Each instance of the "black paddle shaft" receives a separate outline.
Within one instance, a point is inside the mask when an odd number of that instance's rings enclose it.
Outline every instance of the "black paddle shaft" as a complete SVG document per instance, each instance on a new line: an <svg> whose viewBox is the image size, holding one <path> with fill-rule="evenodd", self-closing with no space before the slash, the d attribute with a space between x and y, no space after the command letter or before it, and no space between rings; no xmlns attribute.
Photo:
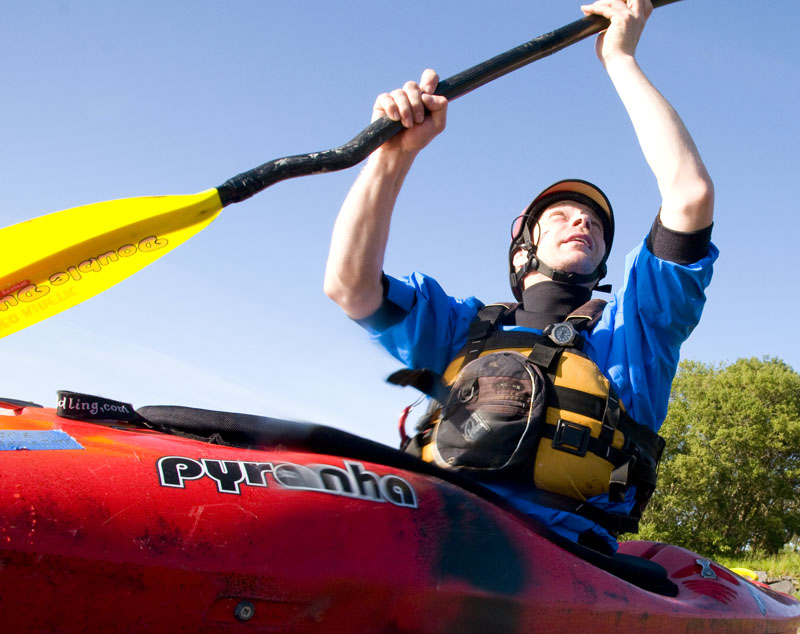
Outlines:
<svg viewBox="0 0 800 634"><path fill-rule="evenodd" d="M403 129L402 123L383 117L372 123L346 144L329 150L275 159L230 179L217 188L223 206L246 200L277 182L297 177L342 170L358 164L377 148ZM601 16L593 15L575 21L556 30L536 38L439 82L435 94L444 96L451 100L461 96L493 80L608 28L609 21ZM679 0L653 0L652 5L657 8Z"/></svg>

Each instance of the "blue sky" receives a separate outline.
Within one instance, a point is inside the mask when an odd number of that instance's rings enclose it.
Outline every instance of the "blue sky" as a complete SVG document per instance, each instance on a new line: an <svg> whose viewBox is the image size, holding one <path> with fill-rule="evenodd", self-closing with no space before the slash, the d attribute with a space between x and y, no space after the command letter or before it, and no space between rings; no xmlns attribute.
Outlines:
<svg viewBox="0 0 800 634"><path fill-rule="evenodd" d="M131 196L195 193L269 159L333 147L350 139L368 123L373 97L432 66L445 77L580 17L579 4L563 0L409 3L222 0L113 2L0 0L0 54L4 92L0 107L1 227L76 205ZM54 405L56 389L85 391L141 405L178 404L317 421L395 445L397 413L416 396L382 382L399 365L372 344L322 293L322 279L332 222L358 168L280 183L247 202L229 207L208 228L149 268L90 301L0 341L0 395ZM800 312L796 289L799 66L800 5L794 0L758 3L687 0L655 11L638 50L641 66L682 114L717 185L715 240L721 251L703 320L683 350L684 358L725 363L744 356L778 356L800 370L800 350L792 317ZM658 192L627 118L589 42L583 42L484 87L451 104L447 129L418 160L398 201L385 269L398 276L416 269L436 276L452 295L508 301L506 257L509 223L535 193L554 180L575 176L598 182L610 196L617 214L617 235L608 280L620 285L625 253L643 238L659 206Z"/></svg>

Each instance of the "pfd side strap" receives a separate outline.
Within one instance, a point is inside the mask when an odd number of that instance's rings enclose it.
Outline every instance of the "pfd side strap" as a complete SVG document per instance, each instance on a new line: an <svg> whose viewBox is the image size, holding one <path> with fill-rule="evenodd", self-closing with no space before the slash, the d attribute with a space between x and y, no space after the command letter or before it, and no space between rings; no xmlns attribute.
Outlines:
<svg viewBox="0 0 800 634"><path fill-rule="evenodd" d="M658 463L665 443L661 437L649 428L638 423L620 407L618 400L613 394L606 399L563 386L553 385L548 391L547 406L564 411L575 413L603 423L603 431L598 439L610 445L613 443L613 429L619 430L625 436L625 450L635 446L639 448L640 458L644 458L653 465Z"/></svg>
<svg viewBox="0 0 800 634"><path fill-rule="evenodd" d="M534 489L531 493L532 502L555 509L577 514L598 524L607 530L615 537L622 533L638 533L639 518L622 514L606 512L588 503L574 500L570 498L538 489Z"/></svg>
<svg viewBox="0 0 800 634"><path fill-rule="evenodd" d="M630 474L647 483L655 484L657 472L655 467L647 464L627 452L617 449L597 438L590 436L588 427L574 426L586 430L579 443L571 439L568 447L561 447L554 443L554 448L563 450L569 453L580 456L591 453L609 462L616 468L634 462L636 466L631 465ZM560 425L543 424L541 433L543 437L551 440L560 439L564 436L560 431ZM626 484L635 484L636 482L629 479ZM559 421L560 424L566 421Z"/></svg>

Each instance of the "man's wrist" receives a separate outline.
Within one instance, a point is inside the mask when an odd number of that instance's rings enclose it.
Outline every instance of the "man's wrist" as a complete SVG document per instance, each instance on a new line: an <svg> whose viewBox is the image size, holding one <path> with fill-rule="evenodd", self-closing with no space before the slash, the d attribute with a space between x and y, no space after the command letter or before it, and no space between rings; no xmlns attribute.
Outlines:
<svg viewBox="0 0 800 634"><path fill-rule="evenodd" d="M640 70L635 55L620 51L601 60L608 73L629 72L633 70Z"/></svg>
<svg viewBox="0 0 800 634"><path fill-rule="evenodd" d="M687 232L678 231L665 227L661 222L659 213L656 217L647 238L646 244L651 253L661 259L684 265L695 263L708 254L713 224L700 230Z"/></svg>
<svg viewBox="0 0 800 634"><path fill-rule="evenodd" d="M399 172L405 174L413 163L419 151L410 151L391 149L383 145L374 151L370 156L368 160L367 165L375 171L386 174Z"/></svg>

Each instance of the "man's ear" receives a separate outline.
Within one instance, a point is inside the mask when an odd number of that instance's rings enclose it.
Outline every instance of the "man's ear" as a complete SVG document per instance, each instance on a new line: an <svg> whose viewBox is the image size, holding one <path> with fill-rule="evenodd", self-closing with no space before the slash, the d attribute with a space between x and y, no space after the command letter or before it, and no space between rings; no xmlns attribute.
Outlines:
<svg viewBox="0 0 800 634"><path fill-rule="evenodd" d="M515 252L513 256L512 261L514 268L518 271L524 266L527 261L528 256L527 249L521 248Z"/></svg>

